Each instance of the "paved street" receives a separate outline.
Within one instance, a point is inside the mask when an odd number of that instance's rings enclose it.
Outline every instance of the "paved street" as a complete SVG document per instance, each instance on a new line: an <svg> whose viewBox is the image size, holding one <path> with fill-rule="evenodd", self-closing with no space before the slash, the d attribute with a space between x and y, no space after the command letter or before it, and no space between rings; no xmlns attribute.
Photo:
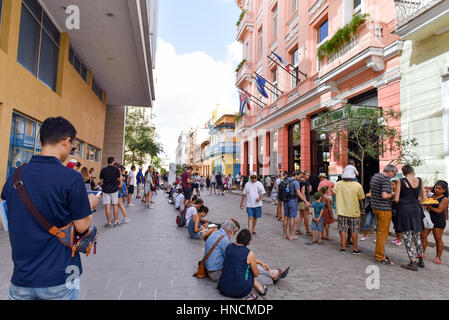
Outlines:
<svg viewBox="0 0 449 320"><path fill-rule="evenodd" d="M192 277L197 262L203 255L203 241L189 239L186 229L177 227L175 223L176 210L167 201L165 194L159 193L155 198L155 209L144 209L140 202L134 200L136 206L128 209L131 222L116 229L104 229L104 208L99 208L94 221L99 228L99 242L96 254L83 259L84 272L81 282L81 297L86 300L91 299L123 300L128 299L170 299L177 300L224 299L211 281ZM431 262L434 256L434 248L429 248L426 268L416 272L404 270L398 266L380 266L380 289L368 290L365 285L368 274L364 273L368 266L373 264L373 235L358 247L365 253L360 256L338 254L339 245L336 240L313 246L306 245L311 237L301 236L296 241L282 240L281 223L275 220L275 207L265 202L263 219L257 224L257 234L251 246L258 259L273 267L292 266L288 277L269 289L266 299L446 299L449 293L449 268L447 251L443 256L444 265L435 265ZM246 212L239 209L240 197L236 195L210 196L204 191L203 199L210 210L208 220L220 222L227 218L237 218L243 228L247 226ZM7 293L12 266L8 234L0 233L0 299L7 299ZM404 248L394 246L388 241L387 252L397 264L406 263L408 259ZM334 226L331 237L338 239Z"/></svg>

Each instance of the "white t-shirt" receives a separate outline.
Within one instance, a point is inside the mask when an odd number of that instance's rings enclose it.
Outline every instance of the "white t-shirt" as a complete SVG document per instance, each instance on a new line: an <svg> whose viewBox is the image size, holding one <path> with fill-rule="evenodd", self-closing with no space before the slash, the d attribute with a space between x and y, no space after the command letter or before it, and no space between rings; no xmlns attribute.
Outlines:
<svg viewBox="0 0 449 320"><path fill-rule="evenodd" d="M358 175L358 171L357 170L354 166L351 165L347 165L344 169L342 174L341 177L343 179L351 179L356 178L356 175Z"/></svg>
<svg viewBox="0 0 449 320"><path fill-rule="evenodd" d="M194 215L197 215L197 210L195 206L190 206L186 211L185 216L186 220L186 224L185 227L188 227L190 220L191 219L192 219Z"/></svg>
<svg viewBox="0 0 449 320"><path fill-rule="evenodd" d="M239 182L240 182L240 175L237 175L236 177L236 181Z"/></svg>
<svg viewBox="0 0 449 320"><path fill-rule="evenodd" d="M265 180L267 186L271 187L272 182L271 177L267 176Z"/></svg>
<svg viewBox="0 0 449 320"><path fill-rule="evenodd" d="M259 180L254 183L250 181L250 182L246 183L243 192L244 195L246 195L246 207L253 208L258 207L262 207L263 204L261 199L259 202L256 202L256 199L260 196L265 194L266 192L263 185Z"/></svg>
<svg viewBox="0 0 449 320"><path fill-rule="evenodd" d="M180 209L181 209L182 212L181 205L183 206L185 198L183 194L181 192L176 198L175 204L175 208Z"/></svg>
<svg viewBox="0 0 449 320"><path fill-rule="evenodd" d="M130 182L129 185L135 185L135 173L131 170L128 175L128 178L130 178Z"/></svg>
<svg viewBox="0 0 449 320"><path fill-rule="evenodd" d="M213 183L216 183L216 179L215 175L212 175L210 180L212 184Z"/></svg>

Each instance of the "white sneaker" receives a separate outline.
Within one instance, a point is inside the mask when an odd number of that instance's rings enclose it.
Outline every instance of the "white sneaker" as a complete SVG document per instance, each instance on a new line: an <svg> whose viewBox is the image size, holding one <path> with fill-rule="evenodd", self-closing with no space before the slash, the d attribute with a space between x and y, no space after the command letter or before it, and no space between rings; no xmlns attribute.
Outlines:
<svg viewBox="0 0 449 320"><path fill-rule="evenodd" d="M401 246L403 244L402 241L398 240L396 240L395 243L396 246Z"/></svg>
<svg viewBox="0 0 449 320"><path fill-rule="evenodd" d="M147 208L153 209L155 207L151 205Z"/></svg>
<svg viewBox="0 0 449 320"><path fill-rule="evenodd" d="M363 236L359 239L362 241L364 241L368 239L364 236Z"/></svg>
<svg viewBox="0 0 449 320"><path fill-rule="evenodd" d="M130 220L129 218L124 218L121 223L122 224L128 223Z"/></svg>
<svg viewBox="0 0 449 320"><path fill-rule="evenodd" d="M131 203L127 205L129 206L127 207L134 207L135 205Z"/></svg>

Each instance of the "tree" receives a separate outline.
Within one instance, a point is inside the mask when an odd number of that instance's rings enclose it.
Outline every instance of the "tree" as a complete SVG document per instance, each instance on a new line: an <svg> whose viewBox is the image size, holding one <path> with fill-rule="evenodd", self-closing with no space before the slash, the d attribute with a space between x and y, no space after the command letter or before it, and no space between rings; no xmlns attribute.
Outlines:
<svg viewBox="0 0 449 320"><path fill-rule="evenodd" d="M138 110L128 110L127 115L125 131L125 163L134 165L136 164L140 166L147 162L149 157L154 163L159 154L163 151L161 145L156 141L157 137L154 127L151 127L144 117L144 114Z"/></svg>
<svg viewBox="0 0 449 320"><path fill-rule="evenodd" d="M364 162L368 156L378 160L388 151L394 156L390 164L402 165L409 164L413 166L421 166L424 162L420 157L413 149L418 145L416 139L410 138L404 138L393 124L400 123L401 113L390 109L383 109L374 107L354 106L349 104L342 108L337 110L328 109L320 114L317 121L321 126L320 134L325 134L329 140L329 145L335 157L339 159L344 152L361 162L361 182L364 183ZM353 144L355 148L349 148L348 144Z"/></svg>

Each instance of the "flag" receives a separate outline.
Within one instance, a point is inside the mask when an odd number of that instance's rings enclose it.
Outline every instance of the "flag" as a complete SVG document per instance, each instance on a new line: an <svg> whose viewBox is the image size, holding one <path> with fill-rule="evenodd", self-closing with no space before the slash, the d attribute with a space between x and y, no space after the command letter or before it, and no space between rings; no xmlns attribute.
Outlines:
<svg viewBox="0 0 449 320"><path fill-rule="evenodd" d="M278 55L274 53L273 53L276 57L286 69L289 72L291 72L292 68L293 67L282 58Z"/></svg>
<svg viewBox="0 0 449 320"><path fill-rule="evenodd" d="M241 94L240 95L240 108L239 112L241 117L243 114L243 113L245 106L246 105L248 104L247 99L248 99L245 95Z"/></svg>
<svg viewBox="0 0 449 320"><path fill-rule="evenodd" d="M256 74L257 79L256 82L256 86L260 93L266 98L268 98L268 95L265 89L266 80L265 80L258 75Z"/></svg>
<svg viewBox="0 0 449 320"><path fill-rule="evenodd" d="M252 96L250 93L243 89L242 89L246 96L246 97L251 98ZM247 109L250 110L251 110L250 105L248 99L247 101Z"/></svg>

